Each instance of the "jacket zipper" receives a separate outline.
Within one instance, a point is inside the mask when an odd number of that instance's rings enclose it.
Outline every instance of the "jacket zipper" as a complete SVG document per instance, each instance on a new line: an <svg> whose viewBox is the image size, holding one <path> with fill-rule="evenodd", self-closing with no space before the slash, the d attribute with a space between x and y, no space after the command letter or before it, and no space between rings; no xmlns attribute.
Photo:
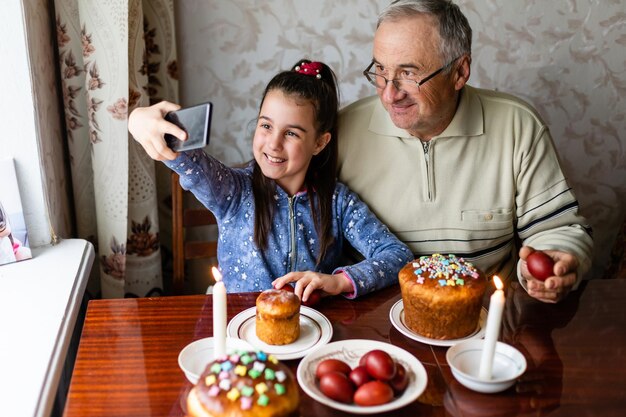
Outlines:
<svg viewBox="0 0 626 417"><path fill-rule="evenodd" d="M296 263L296 246L295 225L294 204L296 196L295 195L288 198L289 206L290 235L291 249L289 256L290 258L290 272L295 271Z"/></svg>
<svg viewBox="0 0 626 417"><path fill-rule="evenodd" d="M427 179L427 193L428 201L431 201L431 179L429 161L429 155L430 141L426 142L421 142L424 151L424 155L426 167Z"/></svg>

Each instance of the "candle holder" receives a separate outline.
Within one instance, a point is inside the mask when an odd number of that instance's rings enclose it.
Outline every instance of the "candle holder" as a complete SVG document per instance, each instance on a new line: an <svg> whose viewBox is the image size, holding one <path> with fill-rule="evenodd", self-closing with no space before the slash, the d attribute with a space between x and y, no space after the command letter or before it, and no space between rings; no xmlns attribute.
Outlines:
<svg viewBox="0 0 626 417"><path fill-rule="evenodd" d="M189 382L195 385L208 364L213 361L214 344L213 337L202 338L189 344L180 351L178 358L178 362L179 366L184 373ZM226 340L226 350L227 354L237 350L255 350L248 342L241 339L228 337Z"/></svg>
<svg viewBox="0 0 626 417"><path fill-rule="evenodd" d="M491 379L479 378L479 372L481 357L485 342L484 340L467 340L453 346L446 352L446 359L456 380L463 385L471 390L483 393L495 393L503 391L512 386L515 382L526 370L527 363L523 354L512 346L501 342L496 343Z"/></svg>

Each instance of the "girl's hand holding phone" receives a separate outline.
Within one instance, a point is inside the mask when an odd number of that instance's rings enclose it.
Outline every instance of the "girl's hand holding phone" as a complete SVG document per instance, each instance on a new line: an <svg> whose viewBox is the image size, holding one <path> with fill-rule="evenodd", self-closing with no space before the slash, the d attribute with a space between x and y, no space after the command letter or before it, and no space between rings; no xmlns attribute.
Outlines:
<svg viewBox="0 0 626 417"><path fill-rule="evenodd" d="M186 140L186 133L176 125L165 120L164 117L167 113L180 109L179 105L165 101L163 101L148 107L138 107L129 114L128 127L129 131L137 142L139 142L144 149L152 159L160 161L165 160L172 160L176 158L176 153L168 147L164 138L164 134L170 134L181 140Z"/></svg>

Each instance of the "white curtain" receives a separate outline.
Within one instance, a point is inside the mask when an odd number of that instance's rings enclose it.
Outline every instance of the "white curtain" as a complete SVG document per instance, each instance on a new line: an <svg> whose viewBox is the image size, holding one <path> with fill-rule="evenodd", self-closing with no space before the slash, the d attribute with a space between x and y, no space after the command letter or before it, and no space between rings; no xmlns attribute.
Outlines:
<svg viewBox="0 0 626 417"><path fill-rule="evenodd" d="M158 198L154 163L127 133L127 115L134 107L163 99L178 102L177 68L174 29L173 0L126 0L111 2L92 0L55 0L57 41L67 136L78 236L92 241L97 249L99 263L96 269L103 298L159 295L163 293L163 287L159 233Z"/></svg>

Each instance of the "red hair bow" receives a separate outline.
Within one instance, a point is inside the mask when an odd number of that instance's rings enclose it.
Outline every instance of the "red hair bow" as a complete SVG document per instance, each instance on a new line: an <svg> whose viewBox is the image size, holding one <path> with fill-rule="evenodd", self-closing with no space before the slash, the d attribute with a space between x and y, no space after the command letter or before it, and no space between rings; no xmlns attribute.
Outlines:
<svg viewBox="0 0 626 417"><path fill-rule="evenodd" d="M301 74L307 75L314 76L318 79L322 79L320 72L323 68L321 62L313 62L307 63L303 62L303 63L299 65L294 68L295 71Z"/></svg>

